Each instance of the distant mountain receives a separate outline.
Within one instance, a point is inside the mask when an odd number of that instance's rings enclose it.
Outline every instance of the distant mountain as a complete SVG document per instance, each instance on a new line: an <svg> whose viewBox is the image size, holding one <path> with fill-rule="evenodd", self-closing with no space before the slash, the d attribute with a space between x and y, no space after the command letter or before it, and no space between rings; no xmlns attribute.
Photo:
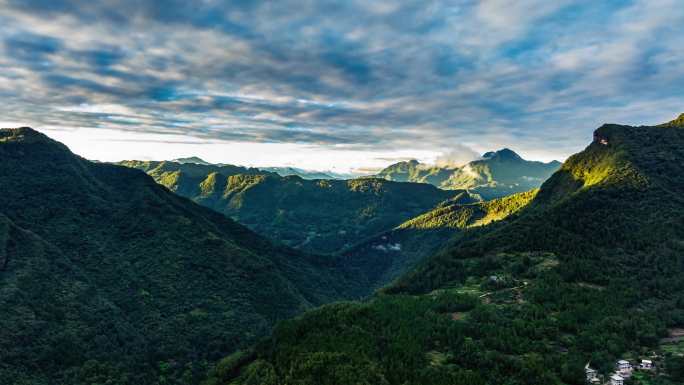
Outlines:
<svg viewBox="0 0 684 385"><path fill-rule="evenodd" d="M373 178L362 178L350 180L306 180L297 176L282 177L274 173L260 174L260 170L220 166L184 165L168 162L156 163L128 161L121 164L145 170L158 182L171 190L196 202L231 217L255 231L293 247L321 253L334 253L351 246L370 236L386 231L413 217L431 209L442 202L451 200L466 203L479 199L461 191L444 191L429 185L410 183L399 183Z"/></svg>
<svg viewBox="0 0 684 385"><path fill-rule="evenodd" d="M226 177L236 175L252 175L273 174L259 169L232 165L222 165L206 164L190 162L183 163L170 161L147 161L127 160L116 164L141 170L148 174L161 184L173 191L183 196L191 197L199 193L200 189L200 185L207 177L210 173L216 173Z"/></svg>
<svg viewBox="0 0 684 385"><path fill-rule="evenodd" d="M186 163L205 165L211 165L211 163L205 161L198 157L194 156L190 157L184 158L179 158L172 160L171 161L171 162L183 164L188 164Z"/></svg>
<svg viewBox="0 0 684 385"><path fill-rule="evenodd" d="M281 176L291 176L293 175L298 176L304 179L312 180L319 179L341 179L327 173L316 171L310 171L298 168L290 167L261 167L260 169L264 171L271 172L275 173Z"/></svg>
<svg viewBox="0 0 684 385"><path fill-rule="evenodd" d="M331 264L331 259L312 256L281 246L277 246L222 215L172 193L141 171L109 164L89 162L71 153L65 146L29 128L0 130L0 194L3 198L0 221L0 384L123 384L198 383L208 361L221 357L268 333L274 323L310 307L341 298L356 297L366 292ZM165 162L149 169L160 171L169 165ZM201 165L176 165L193 170Z"/></svg>
<svg viewBox="0 0 684 385"><path fill-rule="evenodd" d="M472 161L462 166L453 168L424 165L415 160L396 163L382 170L377 176L388 180L409 182L428 183L443 189L465 189L481 195L484 199L491 199L537 188L554 172L561 166L560 162L555 161L547 163L525 160L510 149L503 149L498 151L485 153L481 159Z"/></svg>
<svg viewBox="0 0 684 385"><path fill-rule="evenodd" d="M583 151L569 158L541 187L530 203L509 218L471 229L366 302L328 305L290 321L283 321L270 339L239 356L227 357L211 370L207 384L404 384L585 384L585 365L589 362L605 380L614 372L617 359L656 359L660 372L638 373L631 379L636 384L682 384L684 359L675 350L677 345L663 345L669 329L684 327L684 127L679 119L660 126L603 125L595 131L592 143ZM463 210L450 211L444 221L438 210L412 222L415 229L432 228L432 223L461 223Z"/></svg>

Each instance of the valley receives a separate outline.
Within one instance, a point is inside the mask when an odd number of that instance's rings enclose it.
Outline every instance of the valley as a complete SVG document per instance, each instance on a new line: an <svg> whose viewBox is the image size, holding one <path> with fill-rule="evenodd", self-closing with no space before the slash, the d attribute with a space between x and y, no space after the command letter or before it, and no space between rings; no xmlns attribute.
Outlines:
<svg viewBox="0 0 684 385"><path fill-rule="evenodd" d="M635 358L659 355L659 366L670 369L657 376L640 374L632 379L638 384L678 384L683 356L661 348L658 341L668 335L667 328L682 323L682 245L684 212L681 151L684 127L675 122L661 126L643 127L604 125L595 132L595 141L582 152L571 157L542 187L530 203L510 218L468 232L456 242L418 263L416 267L365 302L328 305L279 325L270 339L247 351L248 360L222 360L213 371L207 384L295 384L479 384L506 383L571 384L585 383L585 366L589 361L606 380L613 373L615 362L626 354Z"/></svg>
<svg viewBox="0 0 684 385"><path fill-rule="evenodd" d="M200 0L0 0L0 385L684 385L684 8L681 0L583 1L510 0L232 1Z"/></svg>

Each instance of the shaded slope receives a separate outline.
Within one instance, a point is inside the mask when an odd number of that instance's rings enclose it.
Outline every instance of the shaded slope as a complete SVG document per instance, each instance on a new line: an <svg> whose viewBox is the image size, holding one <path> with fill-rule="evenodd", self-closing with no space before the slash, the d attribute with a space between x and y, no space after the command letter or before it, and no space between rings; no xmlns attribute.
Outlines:
<svg viewBox="0 0 684 385"><path fill-rule="evenodd" d="M122 349L134 354L141 354L147 344L140 330L126 320L119 308L98 292L97 288L90 284L85 274L56 248L29 232L18 227L5 216L0 214L0 280L2 284L0 288L0 330L0 351L3 357L0 367L0 383L47 383L43 370L60 372L64 369L82 365L85 359L100 363L111 359L109 349L115 350ZM118 371L113 364L105 370ZM81 351L89 351L90 357L84 357ZM121 378L118 373L113 373L113 378ZM141 367L136 365L130 369L137 370Z"/></svg>
<svg viewBox="0 0 684 385"><path fill-rule="evenodd" d="M188 376L187 382L192 383L206 359L219 357L268 332L275 321L292 316L309 307L346 296L355 296L357 287L319 258L274 245L224 216L172 193L138 170L106 164L91 163L74 155L64 146L31 129L0 130L0 194L4 200L2 212L12 224L12 239L28 238L34 246L17 251L19 256L4 251L0 278L4 295L0 319L7 319L17 312L34 319L46 335L59 336L65 334L65 345L45 342L53 340L22 338L24 321L9 323L3 331L19 360L0 376L29 373L51 384L73 375L67 383L89 382L90 370L111 374L115 383L146 384L156 380L163 366L165 378ZM68 288L54 304L51 295L61 285ZM65 346L71 349L67 363L57 357ZM41 285L60 282L41 296ZM27 279L34 281L35 287L26 291ZM36 237L26 235L15 228L30 230ZM65 330L65 317L74 325ZM116 333L129 333L120 339ZM40 313L30 310L43 308Z"/></svg>

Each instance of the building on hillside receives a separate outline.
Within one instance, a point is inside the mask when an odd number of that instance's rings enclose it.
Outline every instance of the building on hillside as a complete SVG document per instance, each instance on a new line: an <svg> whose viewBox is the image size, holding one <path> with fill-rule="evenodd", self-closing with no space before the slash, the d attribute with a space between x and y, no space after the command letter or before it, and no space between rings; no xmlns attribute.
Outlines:
<svg viewBox="0 0 684 385"><path fill-rule="evenodd" d="M642 358L639 368L645 370L649 370L653 369L653 363L651 360L643 359Z"/></svg>
<svg viewBox="0 0 684 385"><path fill-rule="evenodd" d="M616 373L610 377L610 385L624 385L624 378L618 374Z"/></svg>
<svg viewBox="0 0 684 385"><path fill-rule="evenodd" d="M599 379L597 370L594 369L590 367L588 363L585 367L586 381L589 384L600 384L601 381Z"/></svg>
<svg viewBox="0 0 684 385"><path fill-rule="evenodd" d="M623 377L629 377L631 374L632 370L632 366L629 361L625 360L619 360L616 364L616 369L619 374Z"/></svg>
<svg viewBox="0 0 684 385"><path fill-rule="evenodd" d="M609 142L608 143L608 138L601 136L596 130L593 135L593 141L602 145L607 146Z"/></svg>

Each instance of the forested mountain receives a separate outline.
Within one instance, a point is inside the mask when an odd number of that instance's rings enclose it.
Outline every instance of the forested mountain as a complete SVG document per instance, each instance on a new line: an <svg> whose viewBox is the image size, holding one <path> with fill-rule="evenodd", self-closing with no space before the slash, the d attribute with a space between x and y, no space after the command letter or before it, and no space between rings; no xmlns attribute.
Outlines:
<svg viewBox="0 0 684 385"><path fill-rule="evenodd" d="M397 163L386 168L379 173L378 177L389 180L424 183L432 184L443 189L465 189L477 193L487 200L537 188L554 172L560 167L560 163L556 161L547 163L525 160L510 149L503 149L498 151L485 153L481 159L472 161L460 167L444 167L425 165L415 160Z"/></svg>
<svg viewBox="0 0 684 385"><path fill-rule="evenodd" d="M196 202L231 217L255 231L293 247L321 253L332 253L353 245L371 236L389 230L407 220L423 213L446 201L466 203L479 199L461 190L446 191L424 184L394 182L373 178L363 178L348 180L306 180L296 176L282 177L273 173L261 174L253 169L242 169L235 166L211 166L180 164L168 162L154 163L148 162L128 161L121 164L144 170L158 182L171 190Z"/></svg>
<svg viewBox="0 0 684 385"><path fill-rule="evenodd" d="M114 165L89 162L71 153L66 147L29 128L0 130L0 195L4 200L0 213L0 384L110 384L195 383L204 374L206 362L223 356L267 333L275 322L331 300L360 296L359 286L331 266L330 258L318 258L281 246L277 246L224 216L172 193L139 170Z"/></svg>
<svg viewBox="0 0 684 385"><path fill-rule="evenodd" d="M684 357L665 352L658 344L669 328L684 326L684 129L680 121L661 126L604 125L595 131L593 142L583 151L571 157L540 189L535 198L514 216L467 232L460 240L421 263L419 267L367 302L328 305L278 326L272 338L251 349L224 359L212 371L206 384L508 384L585 384L584 366L588 361L606 377L613 369L616 358L656 357L662 374L647 381L652 384L682 384Z"/></svg>
<svg viewBox="0 0 684 385"><path fill-rule="evenodd" d="M341 259L346 268L366 277L369 286L376 288L389 282L406 272L421 260L453 242L457 242L466 229L482 226L495 221L507 218L525 207L536 195L537 189L492 200L470 203L443 203L436 208L409 220L390 230L365 241L344 252Z"/></svg>
<svg viewBox="0 0 684 385"><path fill-rule="evenodd" d="M226 177L236 175L253 175L272 174L272 173L253 168L246 168L241 166L229 165L218 165L184 161L146 161L128 160L117 163L120 165L141 170L153 177L156 181L173 191L182 196L191 197L201 192L201 185L210 174L216 174Z"/></svg>

